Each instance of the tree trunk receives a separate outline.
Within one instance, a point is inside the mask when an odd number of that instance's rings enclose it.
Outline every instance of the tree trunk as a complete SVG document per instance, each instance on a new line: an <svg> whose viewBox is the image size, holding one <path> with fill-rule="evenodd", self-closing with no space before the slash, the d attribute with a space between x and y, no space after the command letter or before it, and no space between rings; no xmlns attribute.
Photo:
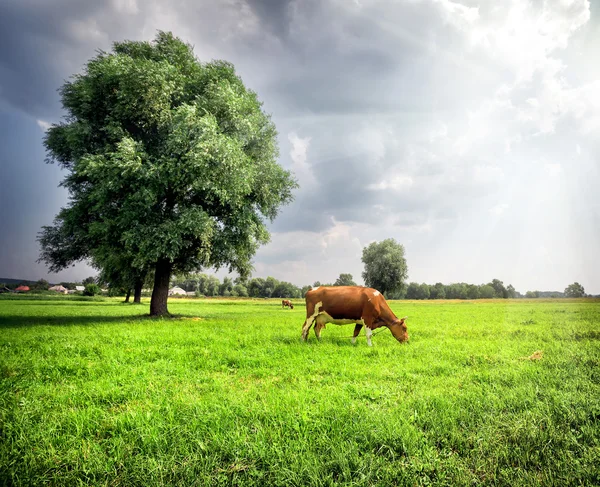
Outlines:
<svg viewBox="0 0 600 487"><path fill-rule="evenodd" d="M172 264L167 259L161 259L156 264L154 285L150 305L150 316L168 316L169 314L167 306L168 292L170 277L172 268Z"/></svg>
<svg viewBox="0 0 600 487"><path fill-rule="evenodd" d="M129 288L127 291L126 297L124 302L127 303L129 303L130 295L131 295L131 291Z"/></svg>
<svg viewBox="0 0 600 487"><path fill-rule="evenodd" d="M141 302L141 298L143 283L144 282L140 280L135 282L134 293L134 301L132 302L140 304Z"/></svg>

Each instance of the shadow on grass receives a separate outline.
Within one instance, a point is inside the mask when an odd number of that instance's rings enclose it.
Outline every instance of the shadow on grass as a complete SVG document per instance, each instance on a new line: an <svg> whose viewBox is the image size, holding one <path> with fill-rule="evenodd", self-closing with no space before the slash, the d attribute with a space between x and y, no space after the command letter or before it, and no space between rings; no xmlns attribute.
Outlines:
<svg viewBox="0 0 600 487"><path fill-rule="evenodd" d="M272 341L288 345L293 345L302 344L306 346L312 346L333 345L341 347L355 347L360 345L358 340L356 344L352 344L351 337L322 337L320 341L313 337L309 337L308 341L304 342L301 337L300 332L297 337L281 336L274 337ZM366 346L366 340L364 344Z"/></svg>
<svg viewBox="0 0 600 487"><path fill-rule="evenodd" d="M40 301L34 300L27 301L29 306L33 306L37 307L40 306L63 307L71 307L75 306L79 307L83 307L87 305L95 305L102 304L103 309L108 306L149 306L149 302L137 303L126 303L122 301L116 302L112 302L107 300L103 301L82 300L69 302L65 301L60 301L54 302L47 300Z"/></svg>
<svg viewBox="0 0 600 487"><path fill-rule="evenodd" d="M0 329L7 328L32 327L39 326L90 326L113 323L120 323L124 324L162 322L166 321L175 323L185 321L196 321L200 322L205 319L194 316L178 315L173 315L166 317L152 317L148 313L144 314L107 316L105 315L59 315L55 314L48 316L4 315L0 315Z"/></svg>

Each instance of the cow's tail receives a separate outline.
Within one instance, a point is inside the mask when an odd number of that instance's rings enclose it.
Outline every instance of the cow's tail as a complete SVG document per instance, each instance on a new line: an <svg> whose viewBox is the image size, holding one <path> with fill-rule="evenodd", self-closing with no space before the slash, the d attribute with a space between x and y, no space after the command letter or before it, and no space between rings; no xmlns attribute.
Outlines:
<svg viewBox="0 0 600 487"><path fill-rule="evenodd" d="M307 341L308 334L311 328L314 324L319 311L319 307L323 304L320 302L315 305L309 304L307 302L307 316L303 326L302 333L302 338Z"/></svg>

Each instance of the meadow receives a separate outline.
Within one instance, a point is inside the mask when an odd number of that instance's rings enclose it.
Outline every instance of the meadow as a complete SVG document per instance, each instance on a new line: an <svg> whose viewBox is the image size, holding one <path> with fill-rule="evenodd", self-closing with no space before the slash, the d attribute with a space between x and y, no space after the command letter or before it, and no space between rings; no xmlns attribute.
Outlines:
<svg viewBox="0 0 600 487"><path fill-rule="evenodd" d="M186 485L275 485L280 486L505 485L515 486L600 485L600 300L390 301L397 316L408 316L410 342L399 345L387 330L373 336L373 347L367 347L363 331L355 346L351 344L352 326L327 325L318 343L312 331L307 344L299 339L305 311L302 300L295 300L295 310L282 309L279 300L170 299L169 308L175 318L149 319L147 298L142 305L123 304L121 299L0 297L0 485Z"/></svg>

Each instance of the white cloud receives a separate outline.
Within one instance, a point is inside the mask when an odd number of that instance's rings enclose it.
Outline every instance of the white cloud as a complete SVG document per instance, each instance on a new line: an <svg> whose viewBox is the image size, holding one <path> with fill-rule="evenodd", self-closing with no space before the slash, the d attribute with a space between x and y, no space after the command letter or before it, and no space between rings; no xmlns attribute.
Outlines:
<svg viewBox="0 0 600 487"><path fill-rule="evenodd" d="M490 213L491 213L497 216L499 216L503 214L509 207L510 206L506 203L501 203L489 209Z"/></svg>
<svg viewBox="0 0 600 487"><path fill-rule="evenodd" d="M138 13L139 9L137 4L137 0L112 0L113 5L117 12L122 14L126 14L133 15Z"/></svg>
<svg viewBox="0 0 600 487"><path fill-rule="evenodd" d="M547 173L550 177L557 177L561 174L562 170L561 164L557 163L549 163L544 166Z"/></svg>
<svg viewBox="0 0 600 487"><path fill-rule="evenodd" d="M290 156L292 160L292 170L298 178L301 185L308 184L314 184L315 180L310 164L307 161L307 154L311 139L311 137L301 138L294 132L290 132L288 135L288 139L292 146L290 150Z"/></svg>
<svg viewBox="0 0 600 487"><path fill-rule="evenodd" d="M367 188L373 190L390 190L397 191L408 188L413 185L413 178L409 176L405 175L396 175L390 178L387 178L377 183L368 184Z"/></svg>
<svg viewBox="0 0 600 487"><path fill-rule="evenodd" d="M37 119L36 122L39 127L45 132L46 131L51 127L51 123L47 122L43 120Z"/></svg>
<svg viewBox="0 0 600 487"><path fill-rule="evenodd" d="M479 19L479 7L468 7L460 3L449 0L434 0L435 3L440 5L445 15L445 19L455 27L459 29L467 29Z"/></svg>

